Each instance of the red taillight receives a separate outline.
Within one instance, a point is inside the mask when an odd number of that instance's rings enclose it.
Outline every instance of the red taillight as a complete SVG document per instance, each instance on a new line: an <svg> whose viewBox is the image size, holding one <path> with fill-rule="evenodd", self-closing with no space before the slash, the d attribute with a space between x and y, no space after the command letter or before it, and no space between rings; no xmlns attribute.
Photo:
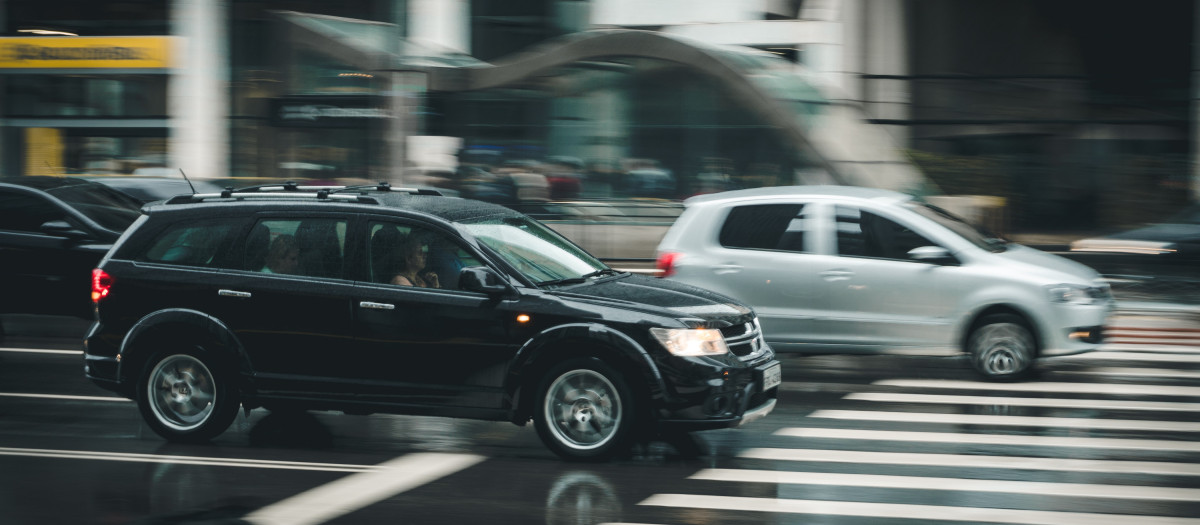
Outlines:
<svg viewBox="0 0 1200 525"><path fill-rule="evenodd" d="M101 269L97 268L92 270L92 292L91 297L94 302L98 302L109 294L113 281L111 276Z"/></svg>
<svg viewBox="0 0 1200 525"><path fill-rule="evenodd" d="M676 252L665 252L659 254L656 261L656 268L658 271L657 277L669 277L675 273L675 265L677 261L683 254Z"/></svg>

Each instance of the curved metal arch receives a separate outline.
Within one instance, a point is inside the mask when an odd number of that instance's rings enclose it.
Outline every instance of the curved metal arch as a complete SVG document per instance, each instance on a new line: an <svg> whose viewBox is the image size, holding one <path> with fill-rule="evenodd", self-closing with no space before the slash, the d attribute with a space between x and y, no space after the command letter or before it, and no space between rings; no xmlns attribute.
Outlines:
<svg viewBox="0 0 1200 525"><path fill-rule="evenodd" d="M728 89L734 98L767 124L777 129L820 162L822 166L837 183L846 184L845 179L827 158L819 152L807 135L801 116L746 78L745 71L728 62L728 51L720 51L655 32L636 30L594 30L575 34L534 47L490 66L430 70L428 90L451 92L490 89L517 83L558 67L593 59L619 57L652 58L682 64L710 77Z"/></svg>

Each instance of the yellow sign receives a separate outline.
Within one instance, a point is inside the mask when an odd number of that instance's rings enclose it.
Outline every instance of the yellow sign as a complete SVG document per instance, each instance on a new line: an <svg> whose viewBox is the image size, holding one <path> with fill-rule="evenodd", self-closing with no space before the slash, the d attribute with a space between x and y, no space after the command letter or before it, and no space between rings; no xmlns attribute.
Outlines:
<svg viewBox="0 0 1200 525"><path fill-rule="evenodd" d="M63 135L61 130L52 128L25 128L25 175L52 175L65 173L63 166L64 155Z"/></svg>
<svg viewBox="0 0 1200 525"><path fill-rule="evenodd" d="M0 68L168 68L173 66L172 44L175 37L157 36L135 36L131 37L18 37L0 38Z"/></svg>

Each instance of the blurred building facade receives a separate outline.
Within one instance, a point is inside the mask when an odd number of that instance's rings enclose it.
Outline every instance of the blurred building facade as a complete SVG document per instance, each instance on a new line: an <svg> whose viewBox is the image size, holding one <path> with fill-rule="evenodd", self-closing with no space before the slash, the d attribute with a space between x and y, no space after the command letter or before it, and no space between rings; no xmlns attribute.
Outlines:
<svg viewBox="0 0 1200 525"><path fill-rule="evenodd" d="M1194 0L1163 0L1143 9L1113 0L516 0L350 0L339 2L263 0L132 0L104 2L0 0L0 168L6 173L124 172L176 167L202 178L388 179L396 183L440 186L490 200L655 197L672 199L738 187L823 182L869 185L914 192L985 195L1003 198L1012 230L1052 227L1083 230L1153 220L1197 196L1193 47L1197 15Z"/></svg>

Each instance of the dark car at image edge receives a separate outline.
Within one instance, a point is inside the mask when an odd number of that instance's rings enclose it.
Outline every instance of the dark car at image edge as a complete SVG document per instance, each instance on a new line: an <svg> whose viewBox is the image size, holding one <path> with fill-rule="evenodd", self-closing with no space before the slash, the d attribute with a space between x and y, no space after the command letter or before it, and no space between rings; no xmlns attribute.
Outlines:
<svg viewBox="0 0 1200 525"><path fill-rule="evenodd" d="M90 272L127 227L138 218L141 203L122 193L99 184L69 177L47 176L0 177L0 271L8 281L0 306L0 314L58 315L85 318L92 318L92 304L89 297Z"/></svg>
<svg viewBox="0 0 1200 525"><path fill-rule="evenodd" d="M96 318L85 340L85 374L98 385L137 401L146 423L170 441L206 441L224 432L240 407L446 416L533 424L546 446L564 459L609 458L640 438L667 430L688 431L741 426L766 415L774 408L781 367L764 341L753 310L724 296L693 286L615 271L542 224L505 207L421 191L396 190L381 184L376 187L306 187L289 185L181 196L143 208L144 215L125 233L93 273ZM299 245L298 265L279 272L264 265L263 256L278 244ZM388 271L397 260L420 262L425 287L411 286Z"/></svg>

